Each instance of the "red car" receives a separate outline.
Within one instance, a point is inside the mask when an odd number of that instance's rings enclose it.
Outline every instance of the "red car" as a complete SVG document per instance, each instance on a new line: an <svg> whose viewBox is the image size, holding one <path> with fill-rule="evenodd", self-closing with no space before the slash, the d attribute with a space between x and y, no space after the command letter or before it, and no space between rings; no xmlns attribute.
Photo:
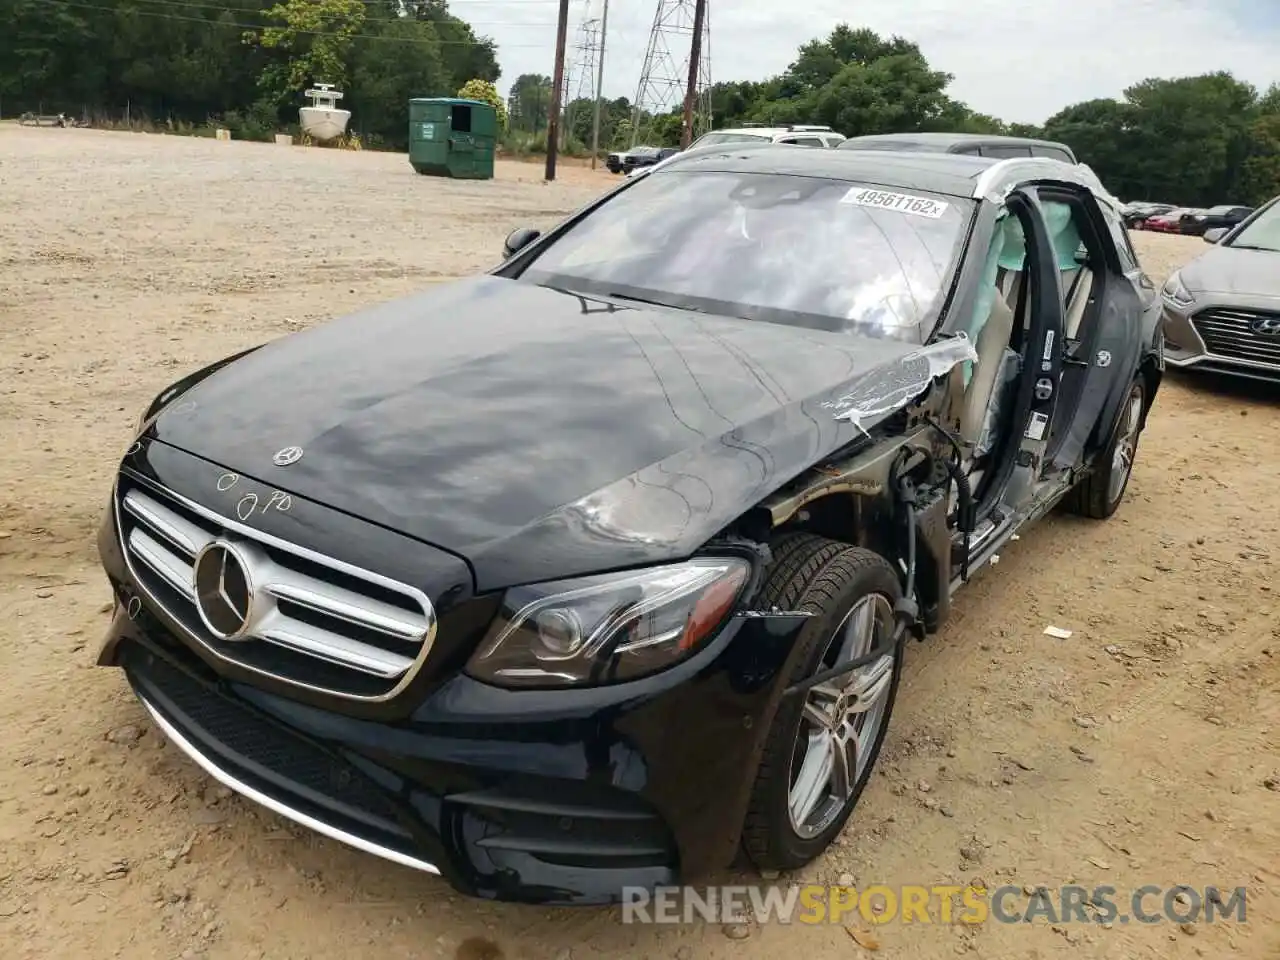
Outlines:
<svg viewBox="0 0 1280 960"><path fill-rule="evenodd" d="M1181 220L1184 215L1190 215L1205 212L1194 208L1176 208L1165 213L1146 220L1144 226L1146 230L1159 232L1181 234Z"/></svg>
<svg viewBox="0 0 1280 960"><path fill-rule="evenodd" d="M1174 205L1139 201L1128 204L1122 208L1122 219L1126 227L1131 230L1140 230L1145 228L1145 222L1150 218L1162 215L1174 209Z"/></svg>

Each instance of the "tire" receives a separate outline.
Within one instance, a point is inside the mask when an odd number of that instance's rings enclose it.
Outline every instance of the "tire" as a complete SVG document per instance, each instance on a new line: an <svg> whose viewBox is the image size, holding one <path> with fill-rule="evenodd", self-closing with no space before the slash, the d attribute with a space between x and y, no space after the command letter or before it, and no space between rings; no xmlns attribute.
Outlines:
<svg viewBox="0 0 1280 960"><path fill-rule="evenodd" d="M759 870L794 870L822 854L844 827L871 775L887 729L901 675L902 651L901 642L886 665L883 659L812 692L782 701L768 733L743 829L742 847ZM879 631L873 639L863 630L861 653L879 644L893 629L892 607L902 594L898 576L888 562L878 554L809 534L787 534L773 543L774 562L763 587L763 604L770 608L810 611L814 614L799 634L795 668L785 682L790 686L857 654L842 644L846 624L865 625L862 615L872 613ZM843 697L834 700L829 694L836 685L847 695L857 681L871 687L873 709L845 714ZM828 755L845 757L850 774L837 780L834 774L819 789L798 790L802 776L808 786L822 779L816 756ZM831 753L837 735L851 737L857 744ZM815 798L807 817L801 795ZM815 710L824 718L824 725L814 721Z"/></svg>
<svg viewBox="0 0 1280 960"><path fill-rule="evenodd" d="M1113 515L1122 501L1130 479L1140 437L1146 398L1145 382L1140 374L1133 382L1123 403L1110 439L1106 447L1099 456L1098 466L1074 488L1064 500L1068 512L1095 519L1106 519Z"/></svg>

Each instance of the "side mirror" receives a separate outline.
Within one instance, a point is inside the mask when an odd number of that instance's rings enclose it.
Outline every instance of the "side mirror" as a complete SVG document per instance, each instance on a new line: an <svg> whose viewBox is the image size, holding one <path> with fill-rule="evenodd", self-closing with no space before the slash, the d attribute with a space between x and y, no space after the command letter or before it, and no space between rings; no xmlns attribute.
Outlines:
<svg viewBox="0 0 1280 960"><path fill-rule="evenodd" d="M511 232L506 239L504 245L504 259L509 259L541 236L541 231L532 228L522 227Z"/></svg>
<svg viewBox="0 0 1280 960"><path fill-rule="evenodd" d="M1230 231L1226 228L1219 227L1210 229L1204 232L1203 238L1206 243L1215 244L1219 242Z"/></svg>

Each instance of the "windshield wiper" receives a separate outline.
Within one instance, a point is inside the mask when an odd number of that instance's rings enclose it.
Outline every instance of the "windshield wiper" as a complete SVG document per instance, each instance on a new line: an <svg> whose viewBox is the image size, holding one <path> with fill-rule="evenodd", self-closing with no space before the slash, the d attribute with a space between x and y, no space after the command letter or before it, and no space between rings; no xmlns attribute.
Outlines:
<svg viewBox="0 0 1280 960"><path fill-rule="evenodd" d="M614 299L631 302L693 312L707 312L696 307L680 304L676 304L615 292L608 292L604 296Z"/></svg>
<svg viewBox="0 0 1280 960"><path fill-rule="evenodd" d="M1269 252L1280 253L1280 249L1262 246L1247 244L1242 244L1234 243L1229 246L1234 249L1255 250Z"/></svg>

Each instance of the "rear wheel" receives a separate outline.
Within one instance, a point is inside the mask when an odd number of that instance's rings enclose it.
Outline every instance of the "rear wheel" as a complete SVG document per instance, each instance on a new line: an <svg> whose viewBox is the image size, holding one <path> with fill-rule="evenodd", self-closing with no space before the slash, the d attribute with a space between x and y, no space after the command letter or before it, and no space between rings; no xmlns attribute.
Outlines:
<svg viewBox="0 0 1280 960"><path fill-rule="evenodd" d="M770 728L744 828L743 847L759 869L791 870L819 856L841 832L867 783L882 744L897 691L902 661L900 644L892 652L859 669L783 702ZM786 610L804 610L814 614L799 635L800 655L788 685L874 650L894 634L893 607L901 592L897 575L885 559L875 553L807 534L792 534L774 544L775 562L765 587L765 605Z"/></svg>
<svg viewBox="0 0 1280 960"><path fill-rule="evenodd" d="M1139 441L1145 404L1145 383L1140 375L1133 383L1120 411L1112 437L1106 449L1101 453L1097 467L1071 491L1066 502L1068 509L1075 513L1097 519L1104 519L1113 515L1123 498L1130 479Z"/></svg>

